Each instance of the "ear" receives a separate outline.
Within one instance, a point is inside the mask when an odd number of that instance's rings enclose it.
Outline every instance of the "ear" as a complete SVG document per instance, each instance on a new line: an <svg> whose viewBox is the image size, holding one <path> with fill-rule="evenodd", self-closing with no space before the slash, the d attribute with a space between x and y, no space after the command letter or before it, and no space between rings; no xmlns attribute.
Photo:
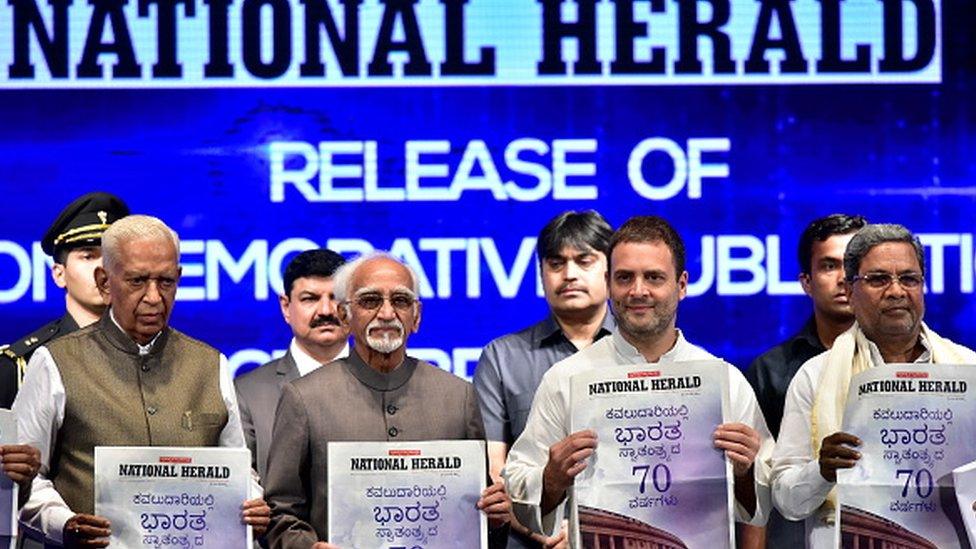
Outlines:
<svg viewBox="0 0 976 549"><path fill-rule="evenodd" d="M419 330L420 320L421 320L422 302L418 301L415 304L416 308L414 322L411 328L411 333L415 333Z"/></svg>
<svg viewBox="0 0 976 549"><path fill-rule="evenodd" d="M809 274L805 273L799 273L798 279L805 294L812 297L812 291L811 278Z"/></svg>
<svg viewBox="0 0 976 549"><path fill-rule="evenodd" d="M349 328L349 307L348 303L344 303L340 302L337 306L336 313L337 317L340 321L341 325L348 330Z"/></svg>
<svg viewBox="0 0 976 549"><path fill-rule="evenodd" d="M290 323L290 313L288 307L290 300L287 295L282 294L278 296L281 313L286 323Z"/></svg>
<svg viewBox="0 0 976 549"><path fill-rule="evenodd" d="M688 280L689 276L687 271L683 271L678 279L677 283L679 291L679 301L685 299L687 292Z"/></svg>
<svg viewBox="0 0 976 549"><path fill-rule="evenodd" d="M66 278L65 265L58 263L54 263L52 267L52 277L57 287L62 288L62 289L66 288Z"/></svg>
<svg viewBox="0 0 976 549"><path fill-rule="evenodd" d="M106 270L101 265L95 268L94 275L95 283L100 293L107 302L111 295L110 293L108 281L108 276Z"/></svg>

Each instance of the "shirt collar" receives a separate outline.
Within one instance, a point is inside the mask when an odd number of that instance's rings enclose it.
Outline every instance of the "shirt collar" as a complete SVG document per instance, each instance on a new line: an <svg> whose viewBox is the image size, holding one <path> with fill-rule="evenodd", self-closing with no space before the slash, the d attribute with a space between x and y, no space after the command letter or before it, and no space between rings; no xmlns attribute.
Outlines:
<svg viewBox="0 0 976 549"><path fill-rule="evenodd" d="M144 356L150 354L155 344L162 333L162 331L160 331L145 345L140 344L134 340L131 342L137 347L139 356ZM112 322L118 330L125 334L124 329L119 324L114 316L114 311L109 307L109 316ZM126 337L132 338L126 334Z"/></svg>
<svg viewBox="0 0 976 549"><path fill-rule="evenodd" d="M562 340L568 341L559 324L554 315L550 314L537 327L533 332L533 348L539 348L554 344ZM616 327L615 321L608 308L605 314L601 325L593 339L594 342L609 334L613 333Z"/></svg>
<svg viewBox="0 0 976 549"><path fill-rule="evenodd" d="M612 341L621 364L643 364L648 362L645 357L631 344L625 339L619 331L615 329L612 333ZM676 329L677 335L674 345L660 357L657 363L670 363L676 361L681 350L688 345L680 329Z"/></svg>
<svg viewBox="0 0 976 549"><path fill-rule="evenodd" d="M294 337L289 345L289 351L294 361L300 376L305 376L323 365L301 348ZM347 341L344 347L334 359L345 358L349 353L349 346Z"/></svg>
<svg viewBox="0 0 976 549"><path fill-rule="evenodd" d="M932 358L931 347L926 337L924 332L919 332L919 343L922 345L923 349L922 353L912 362L916 363L929 363L933 362ZM873 341L869 340L868 342L872 363L876 366L878 366L886 364L881 354L879 349Z"/></svg>
<svg viewBox="0 0 976 549"><path fill-rule="evenodd" d="M417 367L417 359L407 356L401 364L389 373L383 373L374 369L364 362L356 352L352 351L344 362L349 372L365 385L376 391L389 391L399 389L410 379Z"/></svg>
<svg viewBox="0 0 976 549"><path fill-rule="evenodd" d="M805 345L821 352L826 349L820 340L816 327L815 316L811 316L800 331L792 338L791 343L793 346L800 345Z"/></svg>

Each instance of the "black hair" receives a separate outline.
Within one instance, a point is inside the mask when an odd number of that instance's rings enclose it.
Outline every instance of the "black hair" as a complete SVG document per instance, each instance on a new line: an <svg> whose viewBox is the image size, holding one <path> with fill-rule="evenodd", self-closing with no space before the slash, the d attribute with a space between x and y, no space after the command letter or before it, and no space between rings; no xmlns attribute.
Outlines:
<svg viewBox="0 0 976 549"><path fill-rule="evenodd" d="M322 248L302 252L293 258L284 271L283 280L285 295L290 297L295 280L300 278L316 276L321 277L332 277L338 268L347 261L341 255L331 250Z"/></svg>
<svg viewBox="0 0 976 549"><path fill-rule="evenodd" d="M608 255L610 239L613 233L613 229L602 215L594 210L579 211L566 211L551 219L540 232L537 241L537 255L541 264L545 259L558 256L565 247L572 247L582 251L591 249Z"/></svg>
<svg viewBox="0 0 976 549"><path fill-rule="evenodd" d="M681 237L669 222L658 216L636 216L627 220L613 235L611 240L609 257L616 246L622 243L641 243L662 242L671 250L677 279L685 270L686 264L684 243Z"/></svg>
<svg viewBox="0 0 976 549"><path fill-rule="evenodd" d="M832 214L813 221L807 226L801 235L798 247L798 261L802 273L809 275L812 270L812 249L815 241L823 242L832 236L853 233L867 225L867 220L861 215Z"/></svg>

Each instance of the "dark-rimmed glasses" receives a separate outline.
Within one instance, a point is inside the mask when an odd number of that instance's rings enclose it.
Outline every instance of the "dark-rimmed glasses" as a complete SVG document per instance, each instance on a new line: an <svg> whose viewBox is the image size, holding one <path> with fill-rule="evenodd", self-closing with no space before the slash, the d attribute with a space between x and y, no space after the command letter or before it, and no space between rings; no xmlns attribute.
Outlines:
<svg viewBox="0 0 976 549"><path fill-rule="evenodd" d="M876 272L855 276L851 279L851 283L861 281L866 285L874 289L887 289L893 282L897 280L900 286L904 289L914 290L922 286L924 279L922 273L913 272L901 273L897 275L886 272Z"/></svg>
<svg viewBox="0 0 976 549"><path fill-rule="evenodd" d="M384 301L389 301L391 305L395 310L402 311L406 311L410 309L417 303L417 299L412 295L404 293L395 293L387 297L379 293L364 293L354 297L351 301L361 308L367 310L376 310L383 306Z"/></svg>

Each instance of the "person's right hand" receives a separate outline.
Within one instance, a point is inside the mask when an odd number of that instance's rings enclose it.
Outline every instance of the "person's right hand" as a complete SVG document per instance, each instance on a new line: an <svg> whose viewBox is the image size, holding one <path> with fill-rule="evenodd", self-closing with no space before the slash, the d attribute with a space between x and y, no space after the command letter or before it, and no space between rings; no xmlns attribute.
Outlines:
<svg viewBox="0 0 976 549"><path fill-rule="evenodd" d="M549 448L549 457L543 472L543 490L542 501L543 513L547 513L561 501L567 488L573 484L575 477L583 471L587 465L586 461L594 452L597 446L597 439L596 432L592 430L582 430L571 434Z"/></svg>
<svg viewBox="0 0 976 549"><path fill-rule="evenodd" d="M340 549L338 546L325 542L316 542L310 549Z"/></svg>
<svg viewBox="0 0 976 549"><path fill-rule="evenodd" d="M40 451L35 447L27 445L0 445L0 462L2 462L2 469L8 477L19 485L21 490L28 490L40 467Z"/></svg>
<svg viewBox="0 0 976 549"><path fill-rule="evenodd" d="M104 517L86 514L76 514L66 522L63 531L64 548L75 548L104 547L108 546L111 533L109 521Z"/></svg>
<svg viewBox="0 0 976 549"><path fill-rule="evenodd" d="M843 432L837 432L823 439L819 455L820 472L823 478L829 482L836 482L836 470L852 468L861 457L861 453L855 450L850 446L861 446L862 442L859 438L851 434Z"/></svg>

